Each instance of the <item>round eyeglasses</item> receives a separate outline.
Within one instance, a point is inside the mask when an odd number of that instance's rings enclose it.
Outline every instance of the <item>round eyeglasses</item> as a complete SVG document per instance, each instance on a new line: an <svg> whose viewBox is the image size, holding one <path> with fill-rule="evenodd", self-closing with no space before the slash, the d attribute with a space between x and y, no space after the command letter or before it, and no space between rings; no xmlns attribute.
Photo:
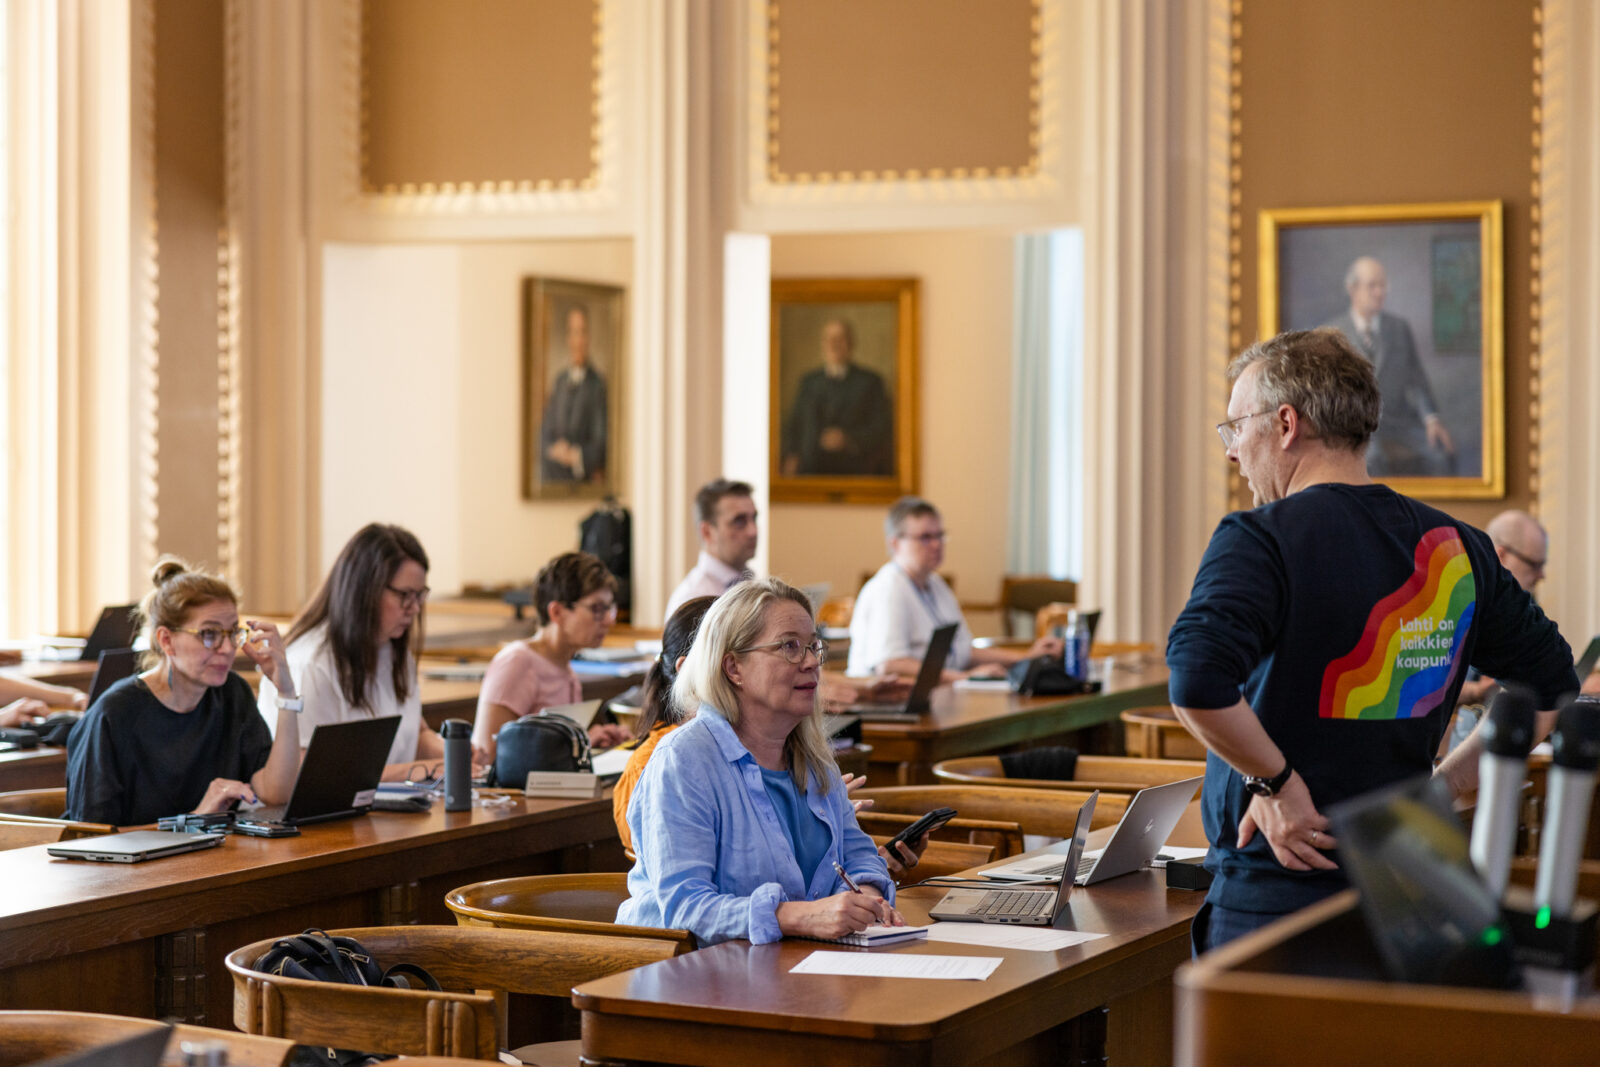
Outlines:
<svg viewBox="0 0 1600 1067"><path fill-rule="evenodd" d="M781 655L791 664L798 665L803 663L807 652L814 654L819 665L825 662L827 657L827 643L818 637L809 643L803 643L794 637L736 650L737 655L755 651L772 651Z"/></svg>

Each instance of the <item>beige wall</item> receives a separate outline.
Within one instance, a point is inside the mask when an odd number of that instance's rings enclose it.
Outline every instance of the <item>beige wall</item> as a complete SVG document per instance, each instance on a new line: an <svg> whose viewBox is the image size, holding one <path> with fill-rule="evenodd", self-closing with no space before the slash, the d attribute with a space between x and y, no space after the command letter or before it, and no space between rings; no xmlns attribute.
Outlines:
<svg viewBox="0 0 1600 1067"><path fill-rule="evenodd" d="M921 279L919 402L920 491L942 509L951 536L944 570L955 577L957 596L966 601L993 601L1005 566L1010 427L1013 237L997 231L774 237L772 244L773 277L912 275ZM773 504L766 525L771 573L802 583L831 582L834 593L854 592L863 571L875 570L885 559L881 506Z"/></svg>
<svg viewBox="0 0 1600 1067"><path fill-rule="evenodd" d="M394 521L414 529L431 556L430 585L440 592L454 591L467 582L498 583L530 579L549 557L577 546L577 524L594 502L531 502L521 499L521 279L530 273L623 286L630 282L632 245L625 241L552 241L496 244L404 245L329 245L324 257L322 513L321 565L324 569L350 534L368 521ZM625 384L621 454L626 455L629 393ZM628 472L621 471L626 498Z"/></svg>

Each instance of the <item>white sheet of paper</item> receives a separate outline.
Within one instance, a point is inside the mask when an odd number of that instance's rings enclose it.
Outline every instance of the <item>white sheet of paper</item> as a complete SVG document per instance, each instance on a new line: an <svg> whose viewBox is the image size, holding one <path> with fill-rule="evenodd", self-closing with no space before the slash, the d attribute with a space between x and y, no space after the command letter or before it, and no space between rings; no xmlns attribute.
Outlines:
<svg viewBox="0 0 1600 1067"><path fill-rule="evenodd" d="M891 953L845 952L818 950L792 968L790 973L902 978L962 980L986 980L1002 962L1002 958Z"/></svg>
<svg viewBox="0 0 1600 1067"><path fill-rule="evenodd" d="M978 945L1036 951L1052 951L1077 945L1107 936L1100 933L1055 930L1047 927L1032 927L977 923L949 922L936 922L929 927L927 940L932 941Z"/></svg>
<svg viewBox="0 0 1600 1067"><path fill-rule="evenodd" d="M1179 860L1202 858L1207 855L1208 847L1196 847L1164 845L1160 853ZM1166 867L1166 861L1159 858L1152 863L1153 867L1162 868Z"/></svg>
<svg viewBox="0 0 1600 1067"><path fill-rule="evenodd" d="M954 689L999 692L1006 692L1010 690L1010 681L1006 678L967 678L959 679L953 683Z"/></svg>

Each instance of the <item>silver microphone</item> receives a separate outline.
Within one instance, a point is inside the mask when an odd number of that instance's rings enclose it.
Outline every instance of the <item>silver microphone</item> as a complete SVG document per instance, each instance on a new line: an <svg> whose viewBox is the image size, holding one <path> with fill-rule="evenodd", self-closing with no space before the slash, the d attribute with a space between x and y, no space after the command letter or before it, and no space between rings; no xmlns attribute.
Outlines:
<svg viewBox="0 0 1600 1067"><path fill-rule="evenodd" d="M1561 919L1571 914L1600 756L1600 703L1589 697L1573 698L1562 708L1552 735L1553 761L1548 781L1549 819L1543 835L1533 900L1537 908Z"/></svg>
<svg viewBox="0 0 1600 1067"><path fill-rule="evenodd" d="M1483 747L1479 762L1479 782L1477 804L1471 831L1470 850L1471 861L1496 901L1504 895L1515 843L1520 796L1535 725L1535 700L1530 690L1514 685L1500 689L1492 700L1480 733Z"/></svg>

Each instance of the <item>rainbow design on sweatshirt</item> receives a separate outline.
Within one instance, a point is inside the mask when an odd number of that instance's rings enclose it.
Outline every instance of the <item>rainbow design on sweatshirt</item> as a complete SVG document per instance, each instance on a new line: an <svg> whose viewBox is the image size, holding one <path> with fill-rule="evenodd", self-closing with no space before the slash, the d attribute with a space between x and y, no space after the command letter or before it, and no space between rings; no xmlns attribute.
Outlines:
<svg viewBox="0 0 1600 1067"><path fill-rule="evenodd" d="M1472 625L1476 601L1476 584L1462 538L1453 526L1442 526L1426 532L1416 545L1414 573L1403 585L1374 605L1358 643L1350 652L1328 664L1323 676L1318 714L1323 718L1386 720L1424 717L1443 704L1451 686L1465 668L1461 646Z"/></svg>

